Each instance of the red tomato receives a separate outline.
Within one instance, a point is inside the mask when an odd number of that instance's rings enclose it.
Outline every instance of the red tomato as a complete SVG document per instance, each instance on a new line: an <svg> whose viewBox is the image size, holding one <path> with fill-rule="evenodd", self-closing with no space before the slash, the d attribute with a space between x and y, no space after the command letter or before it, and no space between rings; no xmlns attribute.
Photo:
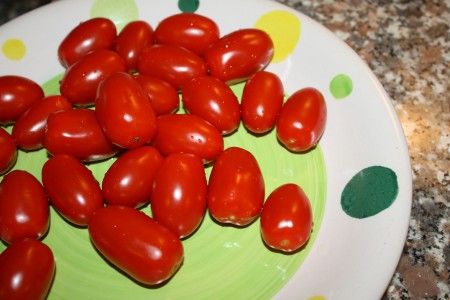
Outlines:
<svg viewBox="0 0 450 300"><path fill-rule="evenodd" d="M239 226L244 226L249 224L255 220L259 215L263 205L265 190L264 180L257 161L251 153L244 149L236 147L230 147L223 152L217 159L214 165L210 176L207 195L208 207L210 213L214 219L221 223L227 223Z"/></svg>
<svg viewBox="0 0 450 300"><path fill-rule="evenodd" d="M15 163L17 159L17 150L15 142L13 138L7 131L0 127L0 175L5 173L11 169Z"/></svg>
<svg viewBox="0 0 450 300"><path fill-rule="evenodd" d="M15 122L23 113L31 107L34 102L38 101L44 97L44 93L41 87L33 81L24 77L11 75L9 76L0 76L0 124L7 124Z"/></svg>
<svg viewBox="0 0 450 300"><path fill-rule="evenodd" d="M119 34L115 42L115 51L125 60L128 70L132 70L136 69L137 65L137 61L140 53L142 49L153 41L153 29L147 22L138 20L139 21L133 21L127 24L122 30Z"/></svg>
<svg viewBox="0 0 450 300"><path fill-rule="evenodd" d="M169 230L140 211L128 207L112 206L97 210L94 214L91 219L88 226L90 237L94 245L105 258L138 282L147 285L153 285L158 284L167 280L178 270L182 263L183 259L183 247L181 242L174 233Z"/></svg>
<svg viewBox="0 0 450 300"><path fill-rule="evenodd" d="M224 145L223 138L218 130L208 122L198 116L182 114L166 115L157 117L157 124L158 130L154 142L154 146L164 155L168 155L174 153L189 153L194 154L201 158L204 163L208 163L216 159L223 150Z"/></svg>
<svg viewBox="0 0 450 300"><path fill-rule="evenodd" d="M254 133L261 134L265 133L273 129L275 125L283 103L284 93L282 82L276 74L265 71L258 71L246 83L243 92L241 102L241 110L243 123L248 130Z"/></svg>
<svg viewBox="0 0 450 300"><path fill-rule="evenodd" d="M71 110L72 106L71 103L63 96L56 95L54 96L48 96L37 102L18 119L15 124L12 131L12 135L14 138L18 147L24 150L36 150L43 147L42 143L45 135L45 128L49 115L54 112Z"/></svg>
<svg viewBox="0 0 450 300"><path fill-rule="evenodd" d="M268 247L285 252L292 252L297 250L305 244L309 238L312 227L312 210L308 199L303 190L296 184L291 183L280 186L271 193L264 204L260 219L261 233L263 239Z"/></svg>
<svg viewBox="0 0 450 300"><path fill-rule="evenodd" d="M167 82L158 78L144 75L138 73L135 77L136 81L139 83L146 93L154 110L157 115L169 114L174 113L178 110L179 104L179 98L177 90L173 86Z"/></svg>
<svg viewBox="0 0 450 300"><path fill-rule="evenodd" d="M203 76L194 78L185 84L182 89L182 98L185 109L190 113L200 116L213 125L224 135L228 134L234 131L238 128L240 121L240 106L237 98L229 86L219 79L209 76Z"/></svg>
<svg viewBox="0 0 450 300"><path fill-rule="evenodd" d="M38 180L28 172L20 170L14 170L4 176L0 184L0 239L10 244L28 238L35 239L39 239L48 231L49 225L49 204L44 189Z"/></svg>
<svg viewBox="0 0 450 300"><path fill-rule="evenodd" d="M1 268L0 277L0 299L19 300L28 299L45 300L51 286L55 271L55 263L53 254L50 248L46 245L39 241L33 240L24 240L10 245L5 251L0 254L0 264Z"/></svg>
<svg viewBox="0 0 450 300"><path fill-rule="evenodd" d="M165 158L155 177L151 202L152 214L155 220L165 226L181 238L191 235L199 226L204 216L206 209L206 197L207 185L202 160L193 154L172 154Z"/></svg>
<svg viewBox="0 0 450 300"><path fill-rule="evenodd" d="M307 151L316 146L324 131L325 127L327 113L325 100L320 92L313 88L304 88L291 95L283 106L276 125L276 132L279 140L288 150L295 152L302 152Z"/></svg>
<svg viewBox="0 0 450 300"><path fill-rule="evenodd" d="M94 104L96 94L99 83L113 73L126 71L126 66L124 60L115 52L108 50L96 50L98 51L91 52L69 67L66 71L62 79L60 89L61 94L67 98L73 104L85 106Z"/></svg>
<svg viewBox="0 0 450 300"><path fill-rule="evenodd" d="M42 181L50 199L52 205L65 219L74 224L80 226L86 226L93 212L103 206L102 194L98 183L90 170L74 157L64 154L56 155L48 160L43 166L42 171Z"/></svg>
<svg viewBox="0 0 450 300"><path fill-rule="evenodd" d="M144 146L126 152L119 157L111 166L106 173L102 182L102 192L107 204L135 207L139 207L149 202L152 190L155 173L162 163L163 159L160 153L154 148L150 146Z"/></svg>
<svg viewBox="0 0 450 300"><path fill-rule="evenodd" d="M219 29L216 23L207 17L193 13L180 13L166 18L161 21L155 30L155 39L156 43L183 47L190 50L199 55L202 55L209 46L219 39Z"/></svg>
<svg viewBox="0 0 450 300"><path fill-rule="evenodd" d="M97 17L99 18L93 18L81 23L71 30L67 36L63 40L59 46L58 51L58 56L61 63L66 68L79 60L91 51L102 49L108 49L112 48L116 35L116 28L113 22L109 19Z"/></svg>
<svg viewBox="0 0 450 300"><path fill-rule="evenodd" d="M145 75L153 76L164 80L173 85L176 89L180 89L182 85L192 78L205 75L207 74L207 67L203 59L187 49L181 47L165 45L152 45L144 48L141 52L138 62L138 68L139 72Z"/></svg>
<svg viewBox="0 0 450 300"><path fill-rule="evenodd" d="M94 110L84 109L74 109L72 110L58 112L50 115L47 121L46 133L44 138L43 145L52 155L61 154L68 154L73 156L82 161L96 161L105 159L113 156L117 153L117 149L105 136L98 122Z"/></svg>
<svg viewBox="0 0 450 300"><path fill-rule="evenodd" d="M263 31L258 29L242 29L233 32L221 38L208 49L205 53L205 60L210 69L210 74L226 82L233 83L245 80L256 72L261 70L267 66L271 60L274 52L273 47L273 43L269 35Z"/></svg>

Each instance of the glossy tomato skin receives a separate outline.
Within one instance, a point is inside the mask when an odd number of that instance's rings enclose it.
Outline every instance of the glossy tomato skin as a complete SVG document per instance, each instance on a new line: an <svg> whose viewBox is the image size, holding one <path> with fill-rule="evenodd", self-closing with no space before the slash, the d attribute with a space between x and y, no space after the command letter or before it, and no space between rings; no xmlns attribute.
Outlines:
<svg viewBox="0 0 450 300"><path fill-rule="evenodd" d="M42 169L42 180L44 187L48 194L52 205L65 219L74 224L80 226L86 226L93 212L103 206L103 199L99 184L94 177L91 171L78 160L70 155L63 154L56 155L49 159L44 165Z"/></svg>
<svg viewBox="0 0 450 300"><path fill-rule="evenodd" d="M254 221L260 214L263 204L265 192L265 188L263 176L255 157L247 150L237 147L229 147L218 158L213 167L209 180L207 197L208 205L208 209L212 217L220 223L226 223L241 226L247 225Z"/></svg>
<svg viewBox="0 0 450 300"><path fill-rule="evenodd" d="M261 70L267 66L271 60L274 52L273 43L269 35L262 30L250 28L252 29L240 29L222 37L206 51L204 57L210 71L211 75L216 77L226 82L231 83L242 81L247 79L256 72Z"/></svg>
<svg viewBox="0 0 450 300"><path fill-rule="evenodd" d="M66 71L62 79L60 87L60 93L64 96L73 104L82 106L86 106L94 104L97 90L99 84L110 75L117 72L122 72L126 71L125 61L114 51L101 49L89 53L81 59L69 67Z"/></svg>
<svg viewBox="0 0 450 300"><path fill-rule="evenodd" d="M162 20L155 29L155 42L159 44L173 45L186 48L201 56L205 52L207 48L219 39L219 29L216 23L210 18L194 13L180 13L168 17Z"/></svg>
<svg viewBox="0 0 450 300"><path fill-rule="evenodd" d="M60 154L68 154L73 156L82 161L91 162L105 159L113 156L117 153L118 149L108 140L98 122L94 111L87 109L72 109L74 110L63 111L51 114L48 119L43 144L49 153L53 155Z"/></svg>
<svg viewBox="0 0 450 300"><path fill-rule="evenodd" d="M130 207L112 206L97 210L91 219L88 228L90 237L94 245L106 259L137 281L145 285L153 285L161 283L169 279L178 270L182 263L183 259L183 247L181 242L175 234L165 227L143 213Z"/></svg>
<svg viewBox="0 0 450 300"><path fill-rule="evenodd" d="M185 109L190 113L201 117L213 125L224 135L230 134L238 128L240 121L240 106L237 98L229 86L219 79L211 76L203 76L194 78L185 84L182 89L182 99Z"/></svg>
<svg viewBox="0 0 450 300"><path fill-rule="evenodd" d="M55 262L53 254L50 248L42 242L35 240L25 240L14 243L0 254L0 264L1 268L0 277L0 299L19 300L30 299L45 300L51 286L55 271Z"/></svg>
<svg viewBox="0 0 450 300"><path fill-rule="evenodd" d="M327 112L325 101L321 93L317 89L311 88L305 88L296 92L290 96L283 106L276 125L276 131L278 140L289 150L295 152L304 152L309 150L316 146L320 139L325 129Z"/></svg>
<svg viewBox="0 0 450 300"><path fill-rule="evenodd" d="M137 66L137 61L140 53L143 48L153 42L153 30L151 26L146 22L141 20L136 20L128 23L121 31L116 39L114 48L117 53L123 58L126 63L127 67L129 71L135 70Z"/></svg>
<svg viewBox="0 0 450 300"><path fill-rule="evenodd" d="M149 203L152 191L153 183L156 172L162 164L163 158L159 152L154 147L148 146L144 146L135 149L129 150L121 155L111 166L105 174L102 183L102 191L105 201L109 205L119 205L133 207L137 208L145 204Z"/></svg>
<svg viewBox="0 0 450 300"><path fill-rule="evenodd" d="M166 156L173 153L188 153L196 155L202 159L203 163L208 163L216 159L223 150L224 144L223 138L219 131L211 124L198 116L182 114L174 115L162 115L157 118L158 131L153 144L162 154Z"/></svg>
<svg viewBox="0 0 450 300"><path fill-rule="evenodd" d="M241 102L241 108L242 120L245 127L250 131L257 134L263 134L268 132L274 128L283 103L284 93L284 89L281 81L276 74L266 71L258 71L246 83L243 92Z"/></svg>
<svg viewBox="0 0 450 300"><path fill-rule="evenodd" d="M158 78L141 74L137 74L135 77L136 81L139 83L146 93L153 108L157 116L158 115L169 114L174 113L178 110L179 106L179 98L177 90L173 86L167 82Z"/></svg>
<svg viewBox="0 0 450 300"><path fill-rule="evenodd" d="M19 170L14 170L4 176L0 184L0 238L4 241L9 244L26 239L40 239L47 233L49 226L49 205L45 191L40 182L31 174L25 171Z"/></svg>
<svg viewBox="0 0 450 300"><path fill-rule="evenodd" d="M20 76L8 75L6 76L0 76L0 124L8 124L13 123L27 110L32 106L32 104L40 100L44 97L44 93L41 87L36 83L30 79Z"/></svg>
<svg viewBox="0 0 450 300"><path fill-rule="evenodd" d="M184 238L192 234L199 226L205 214L206 208L206 198L207 184L202 161L196 155L176 153L166 157L163 162L155 177L151 202L152 215L154 219L168 228L180 238Z"/></svg>
<svg viewBox="0 0 450 300"><path fill-rule="evenodd" d="M156 116L145 92L132 76L126 73L115 73L103 81L99 86L96 101L95 113L102 128L106 135L112 143L120 147L129 149L138 147L151 142L156 132Z"/></svg>
<svg viewBox="0 0 450 300"><path fill-rule="evenodd" d="M112 21L106 18L97 17L99 18L93 18L81 23L72 29L62 41L58 48L58 57L62 65L67 68L85 56L90 52L101 49L112 49L117 34L115 25Z"/></svg>
<svg viewBox="0 0 450 300"><path fill-rule="evenodd" d="M303 190L297 184L289 183L281 186L274 190L269 196L264 204L260 220L261 235L266 245L274 249L286 252L292 252L301 248L308 240L311 232L313 220L311 207L309 200Z"/></svg>
<svg viewBox="0 0 450 300"><path fill-rule="evenodd" d="M207 67L203 59L191 51L187 49L180 47L168 45L151 45L153 46L148 46L143 49L138 60L138 69L141 74L152 76L162 79L173 85L176 89L180 89L182 85L192 78L207 75Z"/></svg>
<svg viewBox="0 0 450 300"><path fill-rule="evenodd" d="M17 158L17 148L15 142L13 138L7 131L0 127L0 175L4 174L11 169L16 162Z"/></svg>
<svg viewBox="0 0 450 300"><path fill-rule="evenodd" d="M42 100L35 103L17 120L13 127L12 134L19 148L26 151L37 150L43 147L42 145L45 133L45 128L49 115L55 112L71 110L73 105L64 97L59 95L44 97Z"/></svg>

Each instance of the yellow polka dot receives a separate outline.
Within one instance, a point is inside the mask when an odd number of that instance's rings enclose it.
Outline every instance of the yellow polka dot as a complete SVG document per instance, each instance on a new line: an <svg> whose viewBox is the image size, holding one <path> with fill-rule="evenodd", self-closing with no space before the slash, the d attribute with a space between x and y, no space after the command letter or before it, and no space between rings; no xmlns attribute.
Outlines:
<svg viewBox="0 0 450 300"><path fill-rule="evenodd" d="M20 60L25 56L26 50L26 49L25 45L22 40L13 38L12 38L5 41L2 46L2 51L3 53L8 59L13 60Z"/></svg>
<svg viewBox="0 0 450 300"><path fill-rule="evenodd" d="M313 296L312 296L307 299L309 300L325 300L327 299L323 296L317 295Z"/></svg>
<svg viewBox="0 0 450 300"><path fill-rule="evenodd" d="M273 41L274 45L274 57L272 62L279 62L287 58L294 50L300 37L301 31L301 22L297 16L287 11L281 10L275 10L261 16L256 22L255 27L265 31L269 34Z"/></svg>

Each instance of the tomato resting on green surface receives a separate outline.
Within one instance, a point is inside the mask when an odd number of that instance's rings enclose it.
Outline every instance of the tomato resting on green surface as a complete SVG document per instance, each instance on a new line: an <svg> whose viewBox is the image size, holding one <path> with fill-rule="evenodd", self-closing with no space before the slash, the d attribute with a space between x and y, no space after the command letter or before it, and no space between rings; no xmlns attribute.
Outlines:
<svg viewBox="0 0 450 300"><path fill-rule="evenodd" d="M4 174L12 168L15 163L17 159L17 148L14 139L7 131L0 127L0 175Z"/></svg>

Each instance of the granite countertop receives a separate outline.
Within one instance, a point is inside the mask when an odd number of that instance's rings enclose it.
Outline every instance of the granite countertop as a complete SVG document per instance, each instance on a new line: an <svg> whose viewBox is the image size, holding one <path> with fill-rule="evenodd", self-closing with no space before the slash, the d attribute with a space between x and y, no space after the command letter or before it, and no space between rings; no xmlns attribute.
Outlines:
<svg viewBox="0 0 450 300"><path fill-rule="evenodd" d="M390 96L402 125L408 142L413 172L413 195L412 210L407 238L402 255L394 275L382 299L450 299L449 283L450 261L449 236L450 232L449 215L450 189L450 79L449 75L450 63L450 0L375 1L349 0L332 1L322 0L311 1L289 0L277 0L309 16L323 24L354 49L375 73ZM47 0L19 1L5 0L0 3L0 24L20 14L51 1Z"/></svg>

